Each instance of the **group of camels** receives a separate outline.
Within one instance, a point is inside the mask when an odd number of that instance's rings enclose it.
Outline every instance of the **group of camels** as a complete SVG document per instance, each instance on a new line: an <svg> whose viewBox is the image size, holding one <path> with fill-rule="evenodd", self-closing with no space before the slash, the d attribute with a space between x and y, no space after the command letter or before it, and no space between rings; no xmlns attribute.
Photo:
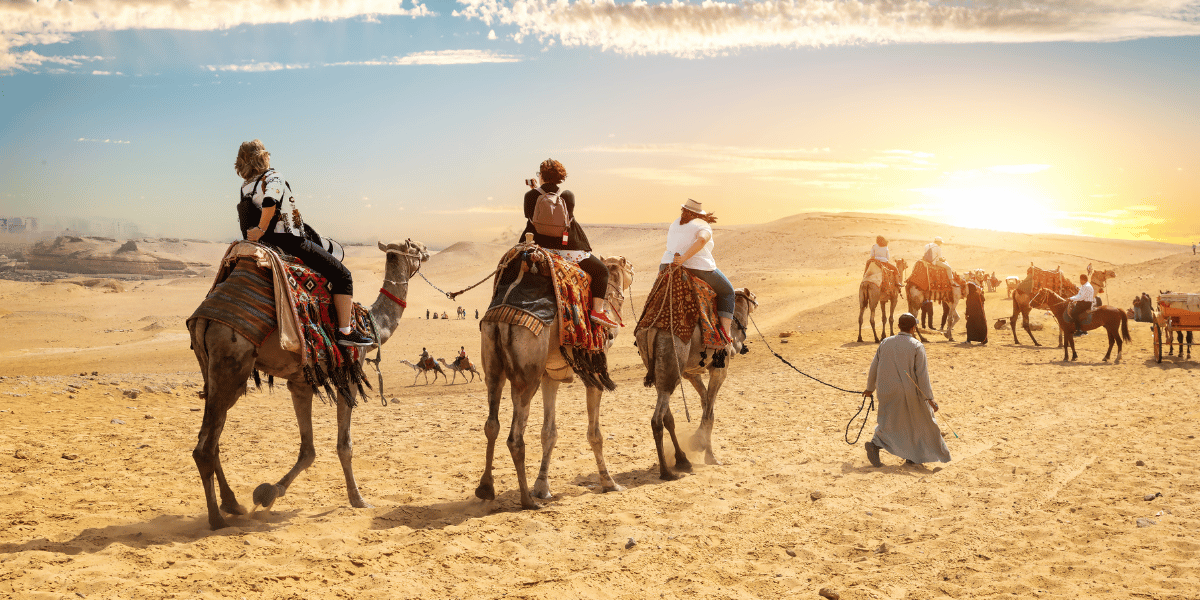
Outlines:
<svg viewBox="0 0 1200 600"><path fill-rule="evenodd" d="M450 384L455 383L459 374L463 375L465 381L468 377L467 373L471 373L469 382L473 382L476 376L483 378L473 363L466 361L446 362L444 358L437 358L435 363L414 363L404 359L399 362L412 368L416 374L413 384L423 375L425 376L425 384L429 384L429 372L434 373L434 383L439 374ZM454 374L452 379L447 377L443 367Z"/></svg>
<svg viewBox="0 0 1200 600"><path fill-rule="evenodd" d="M306 381L299 356L281 349L275 332L259 347L222 322L198 318L189 323L190 335L203 380L204 413L193 456L199 472L207 506L209 526L214 530L227 527L226 515L245 515L248 511L237 499L221 466L220 439L228 412L247 391L247 381L255 370L287 381L300 432L300 447L295 465L277 482L259 484L252 494L253 505L268 508L286 492L297 476L315 461L312 412L313 386ZM500 429L499 410L504 384L508 383L514 411L507 443L517 474L522 507L539 508L537 500L551 498L549 475L551 455L557 441L555 406L558 387L575 376L559 349L559 320L554 320L536 336L526 326L488 321L481 322L481 358L488 397L488 414L484 427L486 439L485 466L474 495L483 500L495 499L493 468L495 444ZM676 449L674 471L690 471L691 466L677 439L668 399L684 378L700 393L704 415L694 440L709 464L719 464L711 446L715 401L733 354L720 366L695 367L700 361L699 333L687 344L665 331L650 328L639 332L640 352L646 369L653 374L658 400L651 421L658 451L661 478L667 480L677 477L666 464L661 432L667 430ZM368 311L376 326L379 345L386 343L395 333L405 311L409 281L430 256L422 242L408 241L377 246L385 254L384 287ZM361 495L352 468L353 450L350 429L356 391L352 388L337 390L337 452L342 468L350 505L359 509L372 507ZM585 383L588 424L586 437L594 452L603 491L623 490L606 468L600 424L600 403L604 390ZM540 389L542 393L544 417L541 434L542 454L540 469L531 491L525 469L525 433L532 397ZM618 319L624 299L622 291L632 284L633 268L622 256L603 259L611 274L604 310ZM738 290L733 341L737 350L743 349L749 314L758 304L748 290ZM701 378L705 370L710 375L706 386ZM606 345L610 347L617 334L614 330Z"/></svg>
<svg viewBox="0 0 1200 600"><path fill-rule="evenodd" d="M894 311L900 299L900 286L902 281L910 313L917 315L926 298L926 292L913 283L904 281L908 265L902 257L895 261L899 276L895 285L883 285L883 269L873 261L868 263L858 290L859 324L858 342L863 342L862 329L865 311L870 310L870 323L875 343L881 341L875 326L875 312L878 307L882 318L880 333L894 332ZM1072 354L1071 361L1076 359L1073 336L1074 324L1063 320L1061 314L1066 301L1050 290L1033 289L1032 278L1035 267L1031 265L1024 280L1014 276L1006 277L1008 293L1013 303L1013 313L1009 323L1016 344L1021 344L1016 332L1017 317L1021 316L1023 328L1036 346L1040 346L1033 334L1029 321L1029 313L1032 308L1049 309L1059 323L1059 347L1064 348L1064 360L1068 360L1067 355L1068 349ZM1098 293L1096 306L1092 313L1092 321L1081 328L1086 331L1104 326L1109 336L1108 352L1104 358L1106 362L1110 357L1113 345L1117 346L1117 360L1120 361L1124 341L1129 341L1125 312L1110 306L1101 306L1100 297ZM961 288L953 285L951 297L942 302L944 312L948 316L943 325L945 335L948 341L954 341L953 330L959 319L958 304L963 297ZM1094 270L1088 265L1089 279L1097 290L1104 289L1105 281L1116 277L1114 270ZM986 274L981 268L968 273Z"/></svg>

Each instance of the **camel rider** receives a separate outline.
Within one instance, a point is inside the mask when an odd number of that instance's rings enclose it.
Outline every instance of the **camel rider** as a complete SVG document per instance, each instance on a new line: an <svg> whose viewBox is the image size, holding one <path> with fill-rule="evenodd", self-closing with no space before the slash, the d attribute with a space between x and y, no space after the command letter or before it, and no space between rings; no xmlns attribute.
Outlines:
<svg viewBox="0 0 1200 600"><path fill-rule="evenodd" d="M465 351L465 347L460 346L460 351L454 363L454 367L460 367L465 368L470 364Z"/></svg>
<svg viewBox="0 0 1200 600"><path fill-rule="evenodd" d="M895 275L898 281L899 275L898 270L890 262L890 256L888 246L888 240L881 235L876 237L875 243L871 248L871 253L868 262L868 266L872 260L878 261L883 267L889 270Z"/></svg>
<svg viewBox="0 0 1200 600"><path fill-rule="evenodd" d="M423 346L421 356L419 357L418 364L421 368L425 368L426 362L432 360L426 349Z"/></svg>
<svg viewBox="0 0 1200 600"><path fill-rule="evenodd" d="M947 273L948 279L951 285L955 283L954 273L951 267L946 261L942 254L941 246L943 242L942 237L935 237L932 243L926 245L923 260L930 263L935 266L941 266Z"/></svg>
<svg viewBox="0 0 1200 600"><path fill-rule="evenodd" d="M734 290L728 278L718 269L712 254L713 245L711 224L716 221L715 215L704 211L700 202L689 199L681 207L681 217L670 224L667 237L667 248L661 260L659 271L663 271L670 265L681 265L691 274L711 286L716 295L716 312L722 329L728 340L733 340L730 334L736 297Z"/></svg>
<svg viewBox="0 0 1200 600"><path fill-rule="evenodd" d="M1070 309L1068 319L1075 324L1076 331L1076 335L1081 335L1083 332L1078 318L1092 308L1095 298L1095 292L1086 274L1080 274L1080 287L1079 292L1068 299L1073 302Z"/></svg>

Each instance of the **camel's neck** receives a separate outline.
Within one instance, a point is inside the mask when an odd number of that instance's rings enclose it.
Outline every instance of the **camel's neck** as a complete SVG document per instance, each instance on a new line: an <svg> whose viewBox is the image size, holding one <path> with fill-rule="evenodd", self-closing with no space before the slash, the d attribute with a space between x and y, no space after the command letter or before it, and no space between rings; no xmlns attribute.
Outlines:
<svg viewBox="0 0 1200 600"><path fill-rule="evenodd" d="M380 344L386 343L397 329L405 308L387 295L380 291L369 311L375 322ZM401 257L389 252L387 256L384 277L383 290L400 300L406 301L408 290L408 281L405 274Z"/></svg>

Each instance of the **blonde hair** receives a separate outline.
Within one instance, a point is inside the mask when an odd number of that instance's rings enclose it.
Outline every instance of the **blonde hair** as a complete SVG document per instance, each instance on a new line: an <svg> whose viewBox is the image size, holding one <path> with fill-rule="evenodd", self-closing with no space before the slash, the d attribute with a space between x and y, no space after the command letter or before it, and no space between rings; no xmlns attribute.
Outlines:
<svg viewBox="0 0 1200 600"><path fill-rule="evenodd" d="M543 181L547 183L558 184L565 180L567 176L567 172L565 168L559 161L552 159L548 159L539 165L539 173Z"/></svg>
<svg viewBox="0 0 1200 600"><path fill-rule="evenodd" d="M248 142L243 142L240 146L235 164L235 171L247 182L270 168L270 154L259 139Z"/></svg>

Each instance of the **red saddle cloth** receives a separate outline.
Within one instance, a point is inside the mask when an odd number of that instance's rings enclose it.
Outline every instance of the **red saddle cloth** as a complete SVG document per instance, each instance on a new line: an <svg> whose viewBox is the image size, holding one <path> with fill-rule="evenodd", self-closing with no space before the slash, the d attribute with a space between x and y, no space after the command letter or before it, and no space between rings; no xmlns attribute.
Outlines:
<svg viewBox="0 0 1200 600"><path fill-rule="evenodd" d="M280 262L286 272L282 280L288 287L294 302L291 313L297 318L306 380L316 388L323 388L333 398L333 386L344 392L349 400L349 386L356 385L361 393L363 384L367 385L359 363L365 352L365 348L340 346L336 344L334 314L329 282L295 258ZM225 324L259 347L279 325L276 298L285 295L275 294L272 270L261 266L253 257L240 257L222 267L210 292L187 322L201 317ZM373 336L369 313L359 304L355 302L351 325L360 332Z"/></svg>
<svg viewBox="0 0 1200 600"><path fill-rule="evenodd" d="M867 262L864 268L864 277L872 262L879 265L883 274L883 280L881 284L881 288L886 288L890 286L899 286L899 272L897 268L890 263L873 258L867 260Z"/></svg>
<svg viewBox="0 0 1200 600"><path fill-rule="evenodd" d="M948 301L952 300L952 284L947 270L939 265L935 265L923 260L919 260L914 265L913 272L906 283L913 285L923 292L934 302ZM961 277L955 272L954 281L961 289L963 285Z"/></svg>
<svg viewBox="0 0 1200 600"><path fill-rule="evenodd" d="M715 291L706 283L688 273L686 269L676 266L670 266L659 273L651 289L635 331L651 327L671 332L683 342L690 342L698 324L701 343L705 349L720 350L732 341L720 330L715 308Z"/></svg>
<svg viewBox="0 0 1200 600"><path fill-rule="evenodd" d="M437 368L437 365L434 359L429 357L422 361L419 365L421 369L428 370L433 370Z"/></svg>

